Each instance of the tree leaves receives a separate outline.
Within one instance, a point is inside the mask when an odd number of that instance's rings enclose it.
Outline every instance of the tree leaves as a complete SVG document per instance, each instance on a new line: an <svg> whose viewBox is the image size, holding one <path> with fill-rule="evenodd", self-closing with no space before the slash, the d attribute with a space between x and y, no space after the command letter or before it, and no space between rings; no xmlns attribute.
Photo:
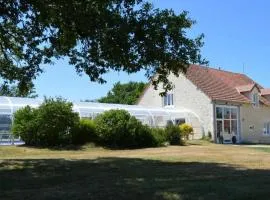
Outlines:
<svg viewBox="0 0 270 200"><path fill-rule="evenodd" d="M207 63L201 58L200 49L203 44L203 34L194 39L187 37L186 31L190 29L195 22L188 17L187 11L176 15L173 10L166 10L155 9L152 4L142 0L45 0L41 1L27 0L0 0L0 68L0 75L2 79L11 82L18 81L21 89L25 90L31 81L43 72L41 63L50 63L52 58L68 57L70 64L75 66L78 73L86 73L91 80L103 83L107 81L101 76L111 70L133 73L145 69L147 78L156 86L162 82L164 91L171 89L172 85L168 79L170 73L177 75L181 72L185 72L190 63Z"/></svg>
<svg viewBox="0 0 270 200"><path fill-rule="evenodd" d="M137 101L144 90L147 84L142 82L131 82L123 84L122 84L119 82L117 82L114 86L107 94L107 96L103 97L98 100L98 102L103 103L108 103L125 104L132 105L137 103Z"/></svg>
<svg viewBox="0 0 270 200"><path fill-rule="evenodd" d="M22 97L35 98L39 95L37 95L33 84L32 84L26 86L27 90L24 90L19 88L15 85L9 85L5 83L3 83L0 88L0 96L17 97Z"/></svg>

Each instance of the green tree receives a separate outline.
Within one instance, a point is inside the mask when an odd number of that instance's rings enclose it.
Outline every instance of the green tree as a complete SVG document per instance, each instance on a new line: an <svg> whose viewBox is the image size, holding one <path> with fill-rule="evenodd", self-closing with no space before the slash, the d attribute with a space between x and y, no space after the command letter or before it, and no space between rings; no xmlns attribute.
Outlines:
<svg viewBox="0 0 270 200"><path fill-rule="evenodd" d="M12 126L12 133L16 136L21 136L22 140L28 145L43 146L50 146L67 145L72 143L73 135L72 131L78 126L80 121L79 114L73 111L73 104L61 98L52 99L52 98L47 99L45 98L43 103L37 108L31 108L28 106L18 110L14 114L14 118ZM80 131L80 127L76 130Z"/></svg>
<svg viewBox="0 0 270 200"><path fill-rule="evenodd" d="M147 84L142 82L131 82L123 84L122 84L119 82L117 82L113 87L107 94L107 96L103 97L98 100L98 102L104 103L108 103L127 104L132 105L136 104L137 101L140 96L144 90Z"/></svg>
<svg viewBox="0 0 270 200"><path fill-rule="evenodd" d="M200 49L203 44L201 35L196 38L189 38L186 34L195 22L188 17L187 12L177 14L172 10L166 9L162 10L154 8L147 0L46 0L39 1L30 0L0 0L0 78L9 84L16 82L20 91L29 91L33 79L43 72L42 63L51 63L52 59L65 57L69 59L69 63L74 66L79 74L86 73L92 81L104 83L103 74L111 70L133 73L142 70L146 71L146 75L156 87L161 81L165 91L171 89L172 85L167 78L170 73L177 75L186 69L190 63L205 63L200 54Z"/></svg>
<svg viewBox="0 0 270 200"><path fill-rule="evenodd" d="M22 97L35 98L39 96L36 93L35 88L29 88L29 90L21 91L19 89L16 85L8 85L4 84L0 86L0 96L18 97Z"/></svg>

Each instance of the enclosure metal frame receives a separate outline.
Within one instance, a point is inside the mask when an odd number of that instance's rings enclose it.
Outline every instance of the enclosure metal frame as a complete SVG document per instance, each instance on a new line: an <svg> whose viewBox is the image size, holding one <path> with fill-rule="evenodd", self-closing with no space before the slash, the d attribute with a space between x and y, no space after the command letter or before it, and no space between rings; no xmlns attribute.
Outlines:
<svg viewBox="0 0 270 200"><path fill-rule="evenodd" d="M197 114L190 110L185 108L177 108L179 109L172 108L168 108L146 107L138 105L133 105L111 104L91 102L73 102L73 110L79 114L80 118L89 117L93 118L99 113L113 109L123 109L129 112L133 116L140 118L137 116L141 116L146 119L150 118L152 123L147 125L154 127L158 127L159 125L155 119L156 116L163 117L164 122L162 126L166 126L167 120L173 121L178 118L185 118L186 122L190 124L190 117L192 116L198 119L201 125L203 122ZM10 115L12 124L13 120L13 115L16 110L23 107L28 106L35 108L39 106L44 100L31 98L13 97L0 96L0 115ZM11 112L2 112L7 110ZM0 134L1 137L1 131Z"/></svg>

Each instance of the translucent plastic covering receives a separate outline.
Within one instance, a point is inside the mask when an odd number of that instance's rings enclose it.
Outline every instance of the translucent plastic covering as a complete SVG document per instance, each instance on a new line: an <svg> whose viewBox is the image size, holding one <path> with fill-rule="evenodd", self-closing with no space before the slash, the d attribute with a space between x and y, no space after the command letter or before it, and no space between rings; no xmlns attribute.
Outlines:
<svg viewBox="0 0 270 200"><path fill-rule="evenodd" d="M34 107L35 107L39 106L42 102L42 100L31 98L12 97L2 97L1 95L0 100L0 113L6 112L11 113L12 113L18 109L24 107L28 105Z"/></svg>
<svg viewBox="0 0 270 200"><path fill-rule="evenodd" d="M182 122L191 122L190 118L191 116L198 121L200 121L197 116L190 111L184 108L180 109L174 109L156 108L146 107L135 105L110 104L99 103L87 102L79 102L74 104L74 110L78 112L81 118L95 118L99 114L105 111L113 109L122 109L127 110L130 114L134 116L145 124L155 127L165 127L169 122L173 123Z"/></svg>
<svg viewBox="0 0 270 200"><path fill-rule="evenodd" d="M9 104L9 98L7 97L0 97L0 104Z"/></svg>
<svg viewBox="0 0 270 200"><path fill-rule="evenodd" d="M21 144L23 143L20 138L14 138L10 133L11 126L13 117L13 113L17 111L19 109L24 107L28 105L32 107L38 107L42 102L42 100L30 98L10 97L6 97L0 96L0 145L11 144Z"/></svg>
<svg viewBox="0 0 270 200"><path fill-rule="evenodd" d="M27 105L36 106L42 103L42 100L33 98L29 98L15 97L7 97L11 102L12 105Z"/></svg>
<svg viewBox="0 0 270 200"><path fill-rule="evenodd" d="M123 109L127 111L143 123L148 125L152 127L165 127L169 123L177 124L186 122L191 124L196 131L201 131L201 120L196 114L189 110L184 108L179 109L169 108L153 108L136 105L107 104L102 103L84 102L73 102L73 111L78 112L81 118L87 118L92 119L101 113L108 110L115 109ZM0 145L1 143L1 138L7 138L7 134L10 134L10 128L12 123L13 113L19 109L28 105L32 107L38 107L43 101L39 99L28 98L6 97L0 97Z"/></svg>

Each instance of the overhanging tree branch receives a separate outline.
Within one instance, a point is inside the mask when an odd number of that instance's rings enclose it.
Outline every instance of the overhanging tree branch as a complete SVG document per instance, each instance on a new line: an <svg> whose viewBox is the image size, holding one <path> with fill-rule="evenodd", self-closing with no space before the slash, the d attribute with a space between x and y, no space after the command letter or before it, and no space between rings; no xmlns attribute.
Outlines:
<svg viewBox="0 0 270 200"><path fill-rule="evenodd" d="M27 85L42 72L40 64L50 62L52 58L68 57L69 63L75 67L78 73L86 73L92 81L105 82L102 75L110 70L122 71L133 73L144 69L149 80L156 86L162 83L165 91L173 87L168 79L170 73L177 75L181 72L185 72L189 63L205 63L205 60L201 59L200 50L203 44L203 35L193 39L188 37L186 33L195 22L189 18L187 11L176 15L173 10L166 10L155 9L153 5L143 0L70 0L66 1L52 0L37 1L33 0L0 0L0 23L0 31L0 38L4 41L8 41L8 45L3 45L0 56L6 61L1 64L1 79L19 82L23 90L28 90ZM12 53L11 57L20 58L21 62L8 62L7 52ZM16 76L11 76L8 68L13 70Z"/></svg>

